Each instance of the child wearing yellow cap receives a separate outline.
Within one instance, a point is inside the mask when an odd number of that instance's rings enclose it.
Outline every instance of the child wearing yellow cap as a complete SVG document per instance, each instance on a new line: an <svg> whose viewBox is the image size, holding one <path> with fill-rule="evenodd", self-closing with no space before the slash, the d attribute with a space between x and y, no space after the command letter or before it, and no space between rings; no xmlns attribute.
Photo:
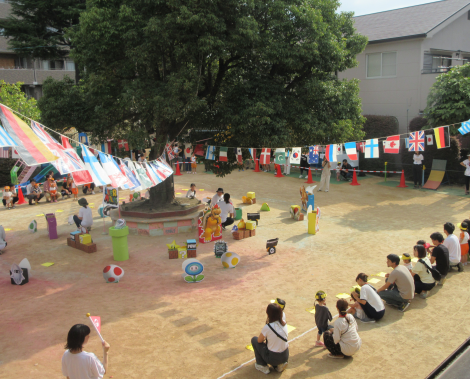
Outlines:
<svg viewBox="0 0 470 379"><path fill-rule="evenodd" d="M315 322L318 329L317 338L315 346L319 346L324 347L324 343L320 339L322 334L328 330L333 328L333 326L328 324L329 321L332 321L332 316L329 310L326 305L326 300L327 294L323 291L318 291L315 296L314 306L315 308Z"/></svg>
<svg viewBox="0 0 470 379"><path fill-rule="evenodd" d="M5 186L4 188L3 195L3 200L5 200L4 204L7 208L8 210L12 209L13 205L13 194L10 190L10 188L9 186Z"/></svg>

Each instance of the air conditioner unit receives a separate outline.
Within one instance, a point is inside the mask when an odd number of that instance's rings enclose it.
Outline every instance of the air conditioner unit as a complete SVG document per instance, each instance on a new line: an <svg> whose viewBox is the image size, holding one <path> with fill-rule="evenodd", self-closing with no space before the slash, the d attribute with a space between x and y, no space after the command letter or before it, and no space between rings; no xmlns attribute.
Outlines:
<svg viewBox="0 0 470 379"><path fill-rule="evenodd" d="M39 82L35 81L34 80L33 85L38 85L38 83Z"/></svg>

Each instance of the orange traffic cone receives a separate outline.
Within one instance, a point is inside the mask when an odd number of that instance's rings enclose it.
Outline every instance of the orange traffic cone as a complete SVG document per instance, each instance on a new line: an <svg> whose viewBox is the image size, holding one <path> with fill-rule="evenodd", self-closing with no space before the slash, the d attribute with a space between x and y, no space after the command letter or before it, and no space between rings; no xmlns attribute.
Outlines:
<svg viewBox="0 0 470 379"><path fill-rule="evenodd" d="M282 173L281 172L281 165L278 164L277 167L277 175L276 173L275 177L283 177Z"/></svg>
<svg viewBox="0 0 470 379"><path fill-rule="evenodd" d="M177 176L181 176L182 175L180 171L180 165L179 163L181 162L176 162L176 171L175 175Z"/></svg>
<svg viewBox="0 0 470 379"><path fill-rule="evenodd" d="M405 179L404 170L402 170L401 178L400 183L397 187L400 188L404 188L408 187L405 183Z"/></svg>
<svg viewBox="0 0 470 379"><path fill-rule="evenodd" d="M261 172L260 168L259 167L259 159L255 159L255 168L254 172Z"/></svg>
<svg viewBox="0 0 470 379"><path fill-rule="evenodd" d="M313 182L312 175L312 170L310 167L308 170L308 179L305 183L309 184L314 183L316 182L314 180Z"/></svg>
<svg viewBox="0 0 470 379"><path fill-rule="evenodd" d="M353 174L353 178L351 183L350 184L350 185L354 185L355 186L360 185L357 180L356 172L354 168Z"/></svg>
<svg viewBox="0 0 470 379"><path fill-rule="evenodd" d="M26 201L25 201L21 187L19 185L18 190L18 202L15 204L19 205L26 204Z"/></svg>

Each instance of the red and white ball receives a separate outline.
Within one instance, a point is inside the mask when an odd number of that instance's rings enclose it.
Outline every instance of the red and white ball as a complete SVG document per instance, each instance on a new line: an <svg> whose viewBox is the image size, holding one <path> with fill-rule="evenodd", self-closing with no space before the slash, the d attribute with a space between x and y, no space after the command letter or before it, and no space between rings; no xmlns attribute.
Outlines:
<svg viewBox="0 0 470 379"><path fill-rule="evenodd" d="M103 276L107 283L118 283L121 278L122 278L124 274L124 270L120 267L116 265L107 265L103 270Z"/></svg>

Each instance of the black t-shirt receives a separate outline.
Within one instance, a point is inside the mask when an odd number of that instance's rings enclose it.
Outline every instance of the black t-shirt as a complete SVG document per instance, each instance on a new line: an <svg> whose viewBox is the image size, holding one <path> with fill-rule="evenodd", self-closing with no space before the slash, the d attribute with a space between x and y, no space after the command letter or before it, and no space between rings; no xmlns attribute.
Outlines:
<svg viewBox="0 0 470 379"><path fill-rule="evenodd" d="M303 167L309 167L308 160L308 159L307 155L303 154L301 156L301 161L300 166Z"/></svg>
<svg viewBox="0 0 470 379"><path fill-rule="evenodd" d="M329 310L326 306L318 305L320 304L315 304L315 322L317 327L320 328L326 329L328 325L328 321L332 321L332 316Z"/></svg>
<svg viewBox="0 0 470 379"><path fill-rule="evenodd" d="M446 276L449 270L449 252L447 248L447 247L442 244L439 245L433 249L432 253L432 257L435 257L436 268L439 272L441 275Z"/></svg>
<svg viewBox="0 0 470 379"><path fill-rule="evenodd" d="M342 165L342 169L346 169L348 170L352 169L352 166L348 163L346 163Z"/></svg>

